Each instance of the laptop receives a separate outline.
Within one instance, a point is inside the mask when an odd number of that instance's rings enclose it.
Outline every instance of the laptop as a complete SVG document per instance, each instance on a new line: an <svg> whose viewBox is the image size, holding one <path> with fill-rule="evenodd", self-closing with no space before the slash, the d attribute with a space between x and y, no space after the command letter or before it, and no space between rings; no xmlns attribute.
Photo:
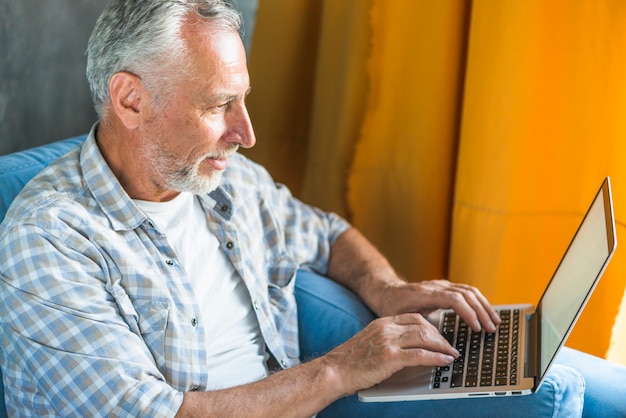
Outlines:
<svg viewBox="0 0 626 418"><path fill-rule="evenodd" d="M380 402L522 395L534 393L539 389L557 354L565 342L606 267L616 248L616 237L610 179L606 177L536 307L529 304L495 305L503 321L495 333L473 332L452 310L441 310L429 317L448 341L463 354L451 365L444 367L419 366L405 368L374 387L358 392L359 400L365 402Z"/></svg>

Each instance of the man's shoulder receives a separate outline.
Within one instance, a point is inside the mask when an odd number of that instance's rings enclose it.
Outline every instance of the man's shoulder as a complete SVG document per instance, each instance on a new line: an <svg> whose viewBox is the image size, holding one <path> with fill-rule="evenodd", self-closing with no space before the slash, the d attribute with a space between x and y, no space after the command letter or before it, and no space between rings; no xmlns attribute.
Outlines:
<svg viewBox="0 0 626 418"><path fill-rule="evenodd" d="M80 147L77 147L44 168L27 183L13 201L9 209L0 229L5 229L16 223L22 224L27 223L39 223L49 218L48 214L70 209L76 213L76 208L85 206L85 197L88 191L82 175L79 161Z"/></svg>
<svg viewBox="0 0 626 418"><path fill-rule="evenodd" d="M248 157L244 155L237 151L231 158L229 162L229 167L230 171L238 171L254 173L260 171L266 171L266 169L260 164L252 160Z"/></svg>
<svg viewBox="0 0 626 418"><path fill-rule="evenodd" d="M223 185L227 185L238 189L251 187L257 189L264 184L273 184L273 179L267 170L260 164L255 162L238 152L231 157L228 167L223 176Z"/></svg>

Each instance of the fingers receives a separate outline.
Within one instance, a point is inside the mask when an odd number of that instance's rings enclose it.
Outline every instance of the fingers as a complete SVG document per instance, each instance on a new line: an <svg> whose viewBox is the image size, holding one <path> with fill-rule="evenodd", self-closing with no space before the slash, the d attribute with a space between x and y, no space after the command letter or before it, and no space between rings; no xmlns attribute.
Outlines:
<svg viewBox="0 0 626 418"><path fill-rule="evenodd" d="M497 313L480 291L474 287L462 284L451 284L450 292L456 292L456 296L451 297L452 302L450 307L462 317L474 331L479 331L483 328L488 332L495 332L497 326L501 321Z"/></svg>
<svg viewBox="0 0 626 418"><path fill-rule="evenodd" d="M474 287L463 284L458 284L445 280L433 280L414 284L418 289L418 297L421 302L422 308L435 308L452 309L475 331L479 331L484 328L487 332L495 332L497 326L501 321L496 311L480 291Z"/></svg>
<svg viewBox="0 0 626 418"><path fill-rule="evenodd" d="M371 339L370 343L379 347L382 354L383 362L390 364L397 364L398 369L408 366L442 366L451 364L459 355L458 351L442 336L438 329L419 314L405 314L377 320L372 326L379 337Z"/></svg>
<svg viewBox="0 0 626 418"><path fill-rule="evenodd" d="M343 344L337 347L324 357L325 361L333 367L341 378L343 387L350 393L359 389L366 388L380 382L405 367L412 366L441 366L451 364L459 354L447 341L432 324L418 314L403 314L399 316L380 318L372 322L363 330Z"/></svg>
<svg viewBox="0 0 626 418"><path fill-rule="evenodd" d="M381 319L380 322L388 321L396 327L396 331L393 337L399 348L409 351L408 355L424 360L429 359L440 362L443 361L448 364L454 360L459 354L457 350L449 344L447 340L442 336L438 329L429 322L420 314L405 314L385 319Z"/></svg>

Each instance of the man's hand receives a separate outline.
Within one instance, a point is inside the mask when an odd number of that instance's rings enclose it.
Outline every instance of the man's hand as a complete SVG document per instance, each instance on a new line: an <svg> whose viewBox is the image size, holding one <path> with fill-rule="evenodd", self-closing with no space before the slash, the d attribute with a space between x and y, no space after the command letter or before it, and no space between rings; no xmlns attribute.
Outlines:
<svg viewBox="0 0 626 418"><path fill-rule="evenodd" d="M368 388L384 380L404 367L423 365L431 366L451 364L458 354L432 324L419 314L405 314L377 319L350 339L325 355L286 370L280 371L256 382L227 389L204 392L188 392L184 394L183 403L177 417L215 416L274 417L310 417L340 397L352 394L361 389Z"/></svg>
<svg viewBox="0 0 626 418"><path fill-rule="evenodd" d="M445 280L434 280L415 283L399 282L393 285L387 285L383 290L379 291L378 304L379 315L393 315L406 312L418 312L425 316L436 309L453 309L474 331L479 331L483 328L488 332L494 332L501 321L497 313L478 289L468 285L455 283Z"/></svg>
<svg viewBox="0 0 626 418"><path fill-rule="evenodd" d="M457 350L450 346L438 330L421 315L413 313L389 317L380 318L370 323L367 327L343 344L337 347L322 358L325 364L333 370L345 395L351 394L360 389L368 388L384 380L404 367L424 365L429 366L442 366L451 364L459 354Z"/></svg>

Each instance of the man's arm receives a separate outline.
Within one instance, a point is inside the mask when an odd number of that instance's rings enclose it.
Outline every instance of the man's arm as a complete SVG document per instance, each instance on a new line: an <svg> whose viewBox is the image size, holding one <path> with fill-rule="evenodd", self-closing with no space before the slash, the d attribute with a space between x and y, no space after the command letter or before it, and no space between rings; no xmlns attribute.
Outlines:
<svg viewBox="0 0 626 418"><path fill-rule="evenodd" d="M289 369L278 372L262 380L249 384L218 391L185 393L183 403L176 417L225 416L268 417L310 417L337 399L378 383L404 367L422 365L449 365L458 354L429 322L419 314L405 314L375 320L355 336L326 355Z"/></svg>
<svg viewBox="0 0 626 418"><path fill-rule="evenodd" d="M483 295L474 287L462 284L457 284L444 280L438 280L409 283L399 277L384 256L355 228L351 228L338 237L331 249L328 273L327 276L357 293L372 310L380 316L396 315L401 313L412 312L420 313L425 315L434 310L452 308L475 330L479 330L483 327L488 331L495 332L495 327L500 321L497 314Z"/></svg>

